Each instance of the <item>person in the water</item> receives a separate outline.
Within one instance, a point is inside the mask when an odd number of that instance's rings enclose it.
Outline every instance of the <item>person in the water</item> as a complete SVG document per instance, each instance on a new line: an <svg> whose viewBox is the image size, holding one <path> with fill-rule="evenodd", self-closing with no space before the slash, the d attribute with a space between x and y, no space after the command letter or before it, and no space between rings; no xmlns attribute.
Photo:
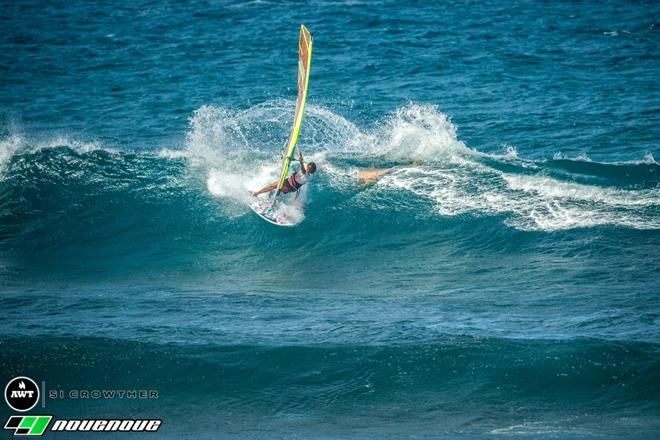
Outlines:
<svg viewBox="0 0 660 440"><path fill-rule="evenodd" d="M298 151L299 159L301 167L301 171L293 173L288 177L280 190L283 193L297 192L302 186L310 181L316 171L316 166L314 162L309 162L306 166L302 154L299 149ZM265 186L257 192L253 192L252 195L256 197L260 195L277 189L278 182L274 182Z"/></svg>

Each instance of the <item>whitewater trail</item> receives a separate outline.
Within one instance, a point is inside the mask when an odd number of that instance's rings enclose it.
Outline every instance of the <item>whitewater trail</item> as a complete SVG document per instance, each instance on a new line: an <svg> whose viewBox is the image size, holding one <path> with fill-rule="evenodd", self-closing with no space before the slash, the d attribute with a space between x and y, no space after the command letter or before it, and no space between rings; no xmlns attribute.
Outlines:
<svg viewBox="0 0 660 440"><path fill-rule="evenodd" d="M481 153L468 147L458 136L458 127L434 106L411 103L365 127L360 126L326 108L310 105L299 145L308 161L315 161L319 168L318 176L306 191L301 191L298 202L303 205L315 201L317 210L326 200L334 200L333 192L344 196L341 206L351 211L351 203L375 207L375 198L386 198L391 209L399 214L411 197L432 202L426 216L500 217L507 226L526 231L554 231L607 225L635 229L660 229L660 166L648 155L639 161L607 164L592 162L586 158L533 160L519 158L514 146L507 146L501 155ZM37 167L30 176L48 173L67 177L68 181L77 176L99 184L99 191L111 192L127 186L117 175L135 172L131 185L140 185L140 176L160 176L161 170L145 167L142 159L186 163L186 176L167 176L185 185L196 179L203 181L209 195L215 198L224 214L233 217L249 214L248 193L276 180L279 169L279 156L293 112L292 102L274 99L241 111L202 105L191 117L183 145L178 149L161 149L154 152L124 152L98 144L60 136L44 141L37 141L13 132L0 140L0 177L20 179L23 168ZM364 187L355 180L359 169L380 167L394 169L371 186ZM80 156L74 160L61 156L42 163L29 162L43 160L39 152L65 147ZM95 153L109 154L110 162L100 162ZM159 191L159 185L153 185L144 191Z"/></svg>
<svg viewBox="0 0 660 440"><path fill-rule="evenodd" d="M315 191L356 191L355 172L362 167L394 167L394 171L377 182L378 188L403 197L420 197L433 201L437 215L450 216L468 214L476 216L505 216L505 223L517 229L549 231L606 225L645 229L660 229L657 210L660 205L660 191L658 187L627 189L591 184L576 183L546 175L545 168L549 161L532 161L520 159L514 147L508 145L503 155L484 154L471 149L458 139L458 127L434 106L411 103L372 125L363 129L327 109L310 105L301 143L308 159L316 161L325 180L317 185L329 185ZM208 191L217 196L243 202L246 190L253 190L275 179L277 174L277 147L285 130L291 106L290 102L278 99L235 113L206 106L199 109L191 119L186 148L194 165L204 164L208 170ZM519 168L535 170L535 174L502 171L489 165L488 160L514 165ZM647 156L642 162L657 171L657 164ZM636 187L633 180L628 186Z"/></svg>

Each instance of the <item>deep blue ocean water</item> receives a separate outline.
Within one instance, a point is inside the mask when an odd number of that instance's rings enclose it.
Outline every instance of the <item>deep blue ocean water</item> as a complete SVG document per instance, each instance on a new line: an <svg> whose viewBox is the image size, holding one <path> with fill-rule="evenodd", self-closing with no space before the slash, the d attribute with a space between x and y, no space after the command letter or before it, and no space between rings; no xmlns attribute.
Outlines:
<svg viewBox="0 0 660 440"><path fill-rule="evenodd" d="M51 399L33 411L71 418L156 417L164 419L158 438L348 439L405 438L657 438L660 428L660 15L658 2L459 2L385 1L237 2L193 1L76 2L23 0L3 3L0 17L0 383L20 374L45 382L47 389L157 388L158 401ZM304 218L294 229L277 228L259 219L246 206L246 192L273 179L295 108L298 28L302 22L313 32L314 50L308 106L299 146L319 167L319 176L303 190ZM393 172L369 187L357 183L355 174L363 167L393 167Z"/></svg>

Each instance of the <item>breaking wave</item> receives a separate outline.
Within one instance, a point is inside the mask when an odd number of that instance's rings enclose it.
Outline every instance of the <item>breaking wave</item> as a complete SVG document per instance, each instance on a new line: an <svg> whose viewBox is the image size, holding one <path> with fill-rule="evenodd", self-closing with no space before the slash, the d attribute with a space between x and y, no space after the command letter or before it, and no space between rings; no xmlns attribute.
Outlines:
<svg viewBox="0 0 660 440"><path fill-rule="evenodd" d="M493 227L526 231L549 232L583 228L606 227L638 229L660 229L660 166L651 158L629 163L602 163L559 156L543 160L523 160L511 146L501 155L486 154L470 148L459 138L457 126L434 106L410 103L380 120L363 127L323 107L310 105L300 146L305 155L319 164L319 177L298 197L307 206L305 228L365 233L365 217L380 229L382 221L395 219L397 230L435 230L436 222L454 218L466 230L474 230L476 221L487 231ZM40 143L18 134L7 134L0 142L0 241L21 248L54 247L81 241L96 244L129 242L150 237L155 241L176 238L195 244L221 232L230 243L238 230L258 231L261 238L273 231L249 211L246 205L247 192L275 179L293 108L291 101L273 100L240 111L204 105L192 114L184 142L179 148L148 151L125 151L60 137ZM391 168L391 172L373 184L363 184L356 177L363 168Z"/></svg>

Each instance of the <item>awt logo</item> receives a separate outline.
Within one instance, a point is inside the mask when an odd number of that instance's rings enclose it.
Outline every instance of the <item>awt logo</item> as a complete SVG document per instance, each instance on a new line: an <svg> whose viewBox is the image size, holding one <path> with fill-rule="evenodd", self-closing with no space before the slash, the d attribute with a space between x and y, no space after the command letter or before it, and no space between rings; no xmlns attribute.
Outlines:
<svg viewBox="0 0 660 440"><path fill-rule="evenodd" d="M18 384L19 390L12 390L11 392L11 396L9 396L13 399L20 399L27 398L32 399L34 396L35 392L31 390L26 390L26 386L24 381L20 381Z"/></svg>
<svg viewBox="0 0 660 440"><path fill-rule="evenodd" d="M10 381L5 388L5 400L9 407L16 411L24 412L34 408L39 400L39 389L36 383L32 379L23 376L19 376Z"/></svg>

